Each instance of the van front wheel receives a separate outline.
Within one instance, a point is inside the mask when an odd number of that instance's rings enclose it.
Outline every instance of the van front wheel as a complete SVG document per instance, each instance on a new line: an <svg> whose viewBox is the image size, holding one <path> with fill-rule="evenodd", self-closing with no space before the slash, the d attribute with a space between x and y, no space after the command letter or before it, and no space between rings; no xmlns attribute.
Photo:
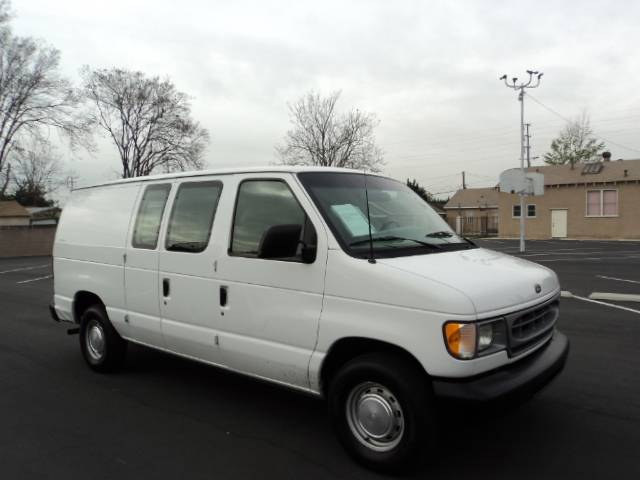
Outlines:
<svg viewBox="0 0 640 480"><path fill-rule="evenodd" d="M88 365L94 370L100 372L108 372L116 370L123 363L126 351L126 341L119 335L110 322L103 307L95 305L90 307L82 314L80 330L79 334L81 351Z"/></svg>
<svg viewBox="0 0 640 480"><path fill-rule="evenodd" d="M377 353L363 355L349 362L340 369L330 384L328 398L331 421L339 439L347 451L359 462L370 468L391 472L398 472L413 467L417 460L425 460L433 450L436 439L433 395L424 372L412 362L393 354Z"/></svg>

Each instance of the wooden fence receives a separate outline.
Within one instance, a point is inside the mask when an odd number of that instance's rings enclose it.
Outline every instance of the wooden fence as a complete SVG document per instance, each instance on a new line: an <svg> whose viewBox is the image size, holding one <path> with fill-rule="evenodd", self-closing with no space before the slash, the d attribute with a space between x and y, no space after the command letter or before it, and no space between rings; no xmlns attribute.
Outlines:
<svg viewBox="0 0 640 480"><path fill-rule="evenodd" d="M40 225L36 226L0 226L0 257L41 256L51 256L52 252L56 229L56 225Z"/></svg>

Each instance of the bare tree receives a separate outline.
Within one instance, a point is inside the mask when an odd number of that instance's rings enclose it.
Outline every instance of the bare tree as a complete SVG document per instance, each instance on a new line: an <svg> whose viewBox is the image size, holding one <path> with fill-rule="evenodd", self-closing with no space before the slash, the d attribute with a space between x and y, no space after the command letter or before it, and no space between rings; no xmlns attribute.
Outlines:
<svg viewBox="0 0 640 480"><path fill-rule="evenodd" d="M26 148L21 148L16 152L12 180L15 187L14 196L24 198L28 204L36 206L44 206L52 202L46 198L56 191L62 182L61 177L62 173L60 157L51 143L42 138L34 138L27 144Z"/></svg>
<svg viewBox="0 0 640 480"><path fill-rule="evenodd" d="M77 109L80 104L80 98L67 79L61 77L58 70L60 55L58 50L31 38L14 36L8 26L0 26L0 179L0 194L4 194L9 180L11 167L9 163L11 156L28 138L45 134L49 130L55 130L67 136L73 146L79 143L87 145L88 125L79 118ZM6 18L6 7L9 3L5 2L0 5L0 18Z"/></svg>
<svg viewBox="0 0 640 480"><path fill-rule="evenodd" d="M571 121L562 129L558 137L552 141L549 152L544 155L544 159L547 164L557 165L570 164L572 169L575 163L585 162L595 157L605 149L605 144L594 137L588 114L584 111L582 116Z"/></svg>
<svg viewBox="0 0 640 480"><path fill-rule="evenodd" d="M10 10L10 4L9 0L0 0L0 26L2 26L7 23L10 18L11 15Z"/></svg>
<svg viewBox="0 0 640 480"><path fill-rule="evenodd" d="M91 120L106 132L117 148L121 161L123 178L149 175L153 170L161 168L166 171L197 169L203 168L202 156L209 138L208 132L190 117L191 111L188 96L178 90L169 79L162 80L158 77L147 77L141 72L118 69L105 69L91 70L85 67L83 73L85 94L95 109Z"/></svg>
<svg viewBox="0 0 640 480"><path fill-rule="evenodd" d="M289 106L290 118L293 128L286 133L283 145L275 147L283 164L298 165L313 165L331 167L344 167L374 171L379 171L384 163L381 150L375 145L374 129L380 123L374 114L353 110L343 114L336 113L336 105L341 93L337 91L324 98L314 91L307 94Z"/></svg>

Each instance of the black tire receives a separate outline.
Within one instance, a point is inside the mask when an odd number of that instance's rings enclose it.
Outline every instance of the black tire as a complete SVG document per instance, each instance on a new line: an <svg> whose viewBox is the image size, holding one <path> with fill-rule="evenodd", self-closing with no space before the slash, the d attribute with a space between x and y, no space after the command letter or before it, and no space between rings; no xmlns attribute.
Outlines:
<svg viewBox="0 0 640 480"><path fill-rule="evenodd" d="M420 463L426 462L433 454L436 439L435 404L430 383L426 373L412 361L399 355L387 353L373 353L359 356L343 366L330 382L328 395L329 413L333 427L340 441L350 455L360 463L369 468L390 473L402 473L412 470ZM383 438L373 438L375 434L387 436Z"/></svg>
<svg viewBox="0 0 640 480"><path fill-rule="evenodd" d="M82 315L79 334L80 346L83 356L88 365L94 370L101 373L112 372L116 370L123 364L125 356L127 343L117 332L109 320L105 309L100 305L93 305L85 310Z"/></svg>

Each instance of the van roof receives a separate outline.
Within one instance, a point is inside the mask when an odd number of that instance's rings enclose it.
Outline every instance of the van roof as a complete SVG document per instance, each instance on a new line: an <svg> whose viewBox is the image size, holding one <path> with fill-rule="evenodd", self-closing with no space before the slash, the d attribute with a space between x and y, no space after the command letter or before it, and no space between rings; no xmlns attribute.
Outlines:
<svg viewBox="0 0 640 480"><path fill-rule="evenodd" d="M195 177L214 175L226 175L250 173L289 173L312 172L360 173L364 171L347 168L324 167L314 166L294 166L282 165L280 166L266 166L246 167L215 169L200 170L162 174L131 178L109 181L96 184L79 187L74 190L88 189L102 186L151 181L169 179ZM383 176L382 175L370 172L366 172L369 175Z"/></svg>

